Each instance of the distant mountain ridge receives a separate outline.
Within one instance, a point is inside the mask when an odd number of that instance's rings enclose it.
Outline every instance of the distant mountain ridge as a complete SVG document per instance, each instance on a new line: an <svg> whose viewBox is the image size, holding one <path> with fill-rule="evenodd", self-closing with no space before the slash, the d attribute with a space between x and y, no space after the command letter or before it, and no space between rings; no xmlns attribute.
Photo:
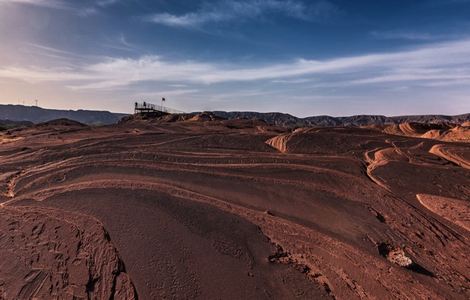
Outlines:
<svg viewBox="0 0 470 300"><path fill-rule="evenodd" d="M346 117L316 116L301 118L296 117L289 114L279 113L240 112L234 112L214 111L214 115L227 119L259 119L273 125L292 127L311 127L315 126L324 127L349 126L387 125L405 123L403 122L432 123L452 123L461 124L470 121L470 113L453 116L441 115L421 115L399 116L389 117L381 115L358 115Z"/></svg>
<svg viewBox="0 0 470 300"><path fill-rule="evenodd" d="M18 121L4 120L0 120L0 131L14 128L19 127L25 127L33 125L33 123L28 121Z"/></svg>
<svg viewBox="0 0 470 300"><path fill-rule="evenodd" d="M225 119L256 119L264 121L269 124L287 127L325 127L348 126L367 126L376 125L381 126L409 122L426 123L430 124L435 123L453 123L460 124L470 121L470 113L453 116L441 115L423 115L401 116L389 117L381 115L358 115L346 117L318 116L299 118L288 114L276 112L266 113L243 111L214 111L210 113ZM79 110L68 110L46 109L32 106L12 105L0 105L0 120L8 120L16 122L25 122L40 123L58 119L68 119L90 125L105 125L118 123L124 117L129 114L115 113L107 111ZM196 115L199 113L195 112L186 115Z"/></svg>
<svg viewBox="0 0 470 300"><path fill-rule="evenodd" d="M47 109L34 106L12 105L0 105L0 120L21 121L36 123L40 123L58 119L68 119L90 125L104 125L117 123L122 118L128 114L113 113L108 111L78 110L67 110Z"/></svg>

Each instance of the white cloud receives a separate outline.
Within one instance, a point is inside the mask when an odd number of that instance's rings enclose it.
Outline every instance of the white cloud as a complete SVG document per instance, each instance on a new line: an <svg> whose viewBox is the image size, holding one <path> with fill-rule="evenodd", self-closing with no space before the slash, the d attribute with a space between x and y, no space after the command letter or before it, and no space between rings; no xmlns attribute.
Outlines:
<svg viewBox="0 0 470 300"><path fill-rule="evenodd" d="M470 39L452 42L433 44L413 49L390 53L382 53L338 58L327 60L314 60L298 59L294 61L260 66L240 66L236 64L221 64L193 61L169 61L157 56L145 56L138 58L108 58L96 63L82 64L66 68L62 67L50 68L7 66L0 67L0 77L36 83L49 81L60 82L73 89L109 89L128 86L143 82L163 82L177 84L200 84L207 85L228 82L278 81L309 84L307 79L316 79L316 86L323 83L327 86L373 85L397 82L452 83L470 79Z"/></svg>
<svg viewBox="0 0 470 300"><path fill-rule="evenodd" d="M145 17L146 21L173 27L198 27L208 23L217 23L258 18L270 14L275 13L301 20L312 20L324 18L336 12L337 7L325 0L315 1L308 5L296 0L248 0L236 1L224 0L217 3L205 4L197 11L179 15L172 14L167 12L160 13Z"/></svg>

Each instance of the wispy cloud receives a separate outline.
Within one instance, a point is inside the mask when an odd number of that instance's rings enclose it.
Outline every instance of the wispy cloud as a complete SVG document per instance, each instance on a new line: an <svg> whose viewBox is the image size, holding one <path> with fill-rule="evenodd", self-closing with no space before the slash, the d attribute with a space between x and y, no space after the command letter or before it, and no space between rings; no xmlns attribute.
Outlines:
<svg viewBox="0 0 470 300"><path fill-rule="evenodd" d="M99 14L101 12L108 7L116 4L122 1L120 0L99 0L101 1L96 1L92 4L87 6L78 6L75 8L77 15L83 17L87 17Z"/></svg>
<svg viewBox="0 0 470 300"><path fill-rule="evenodd" d="M111 49L128 52L139 52L139 47L130 43L124 34L120 33L117 37L113 38L107 38L105 43L99 44L103 47L106 48Z"/></svg>
<svg viewBox="0 0 470 300"><path fill-rule="evenodd" d="M71 7L68 4L63 1L59 0L0 0L0 5L5 4L14 4L31 5L35 6L52 8L63 9L67 9Z"/></svg>
<svg viewBox="0 0 470 300"><path fill-rule="evenodd" d="M420 41L425 41L454 40L462 38L464 36L461 34L456 34L452 33L444 34L435 34L437 33L432 34L427 32L409 31L404 31L393 30L389 31L374 31L370 32L370 36L376 39L381 40L397 40Z"/></svg>
<svg viewBox="0 0 470 300"><path fill-rule="evenodd" d="M338 9L335 5L325 0L313 1L307 5L303 2L295 0L239 0L237 1L223 0L216 3L204 3L199 10L179 15L173 14L167 12L150 15L143 18L147 21L173 27L199 27L209 23L218 23L234 21L240 21L262 17L271 14L277 14L292 18L308 21L319 20L334 14Z"/></svg>
<svg viewBox="0 0 470 300"><path fill-rule="evenodd" d="M200 91L197 89L173 89L171 90L163 90L156 92L144 92L138 93L134 95L135 97L150 98L158 98L166 96L166 97L171 96L178 96L192 94L197 93Z"/></svg>
<svg viewBox="0 0 470 300"><path fill-rule="evenodd" d="M75 12L77 16L86 17L96 15L100 10L117 3L122 0L103 0L97 1L92 4L82 3L76 3L68 1L60 0L0 0L0 5L27 5L46 8L58 9L67 10Z"/></svg>
<svg viewBox="0 0 470 300"><path fill-rule="evenodd" d="M76 10L78 16L83 17L87 17L92 16L98 14L99 10L95 7L84 7L86 8L81 8Z"/></svg>
<svg viewBox="0 0 470 300"><path fill-rule="evenodd" d="M401 31L373 31L369 34L373 37L377 39L390 40L408 40L429 41L434 40L442 38L442 36L438 36L423 32Z"/></svg>
<svg viewBox="0 0 470 300"><path fill-rule="evenodd" d="M98 6L105 7L116 4L117 3L121 1L122 0L98 0L100 1L96 1L96 3Z"/></svg>
<svg viewBox="0 0 470 300"><path fill-rule="evenodd" d="M426 83L435 82L453 84L460 81L470 79L470 40L458 41L426 45L418 48L390 53L384 53L338 58L327 60L314 60L298 59L294 61L260 66L241 67L235 64L221 64L193 61L169 61L157 56L145 56L138 58L107 58L98 63L78 65L73 68L6 67L0 67L0 77L33 82L45 82L49 81L60 82L73 89L109 89L128 86L142 82L186 83L208 85L227 82L247 82L280 80L288 84L289 80L296 84L302 83L309 84L306 79L315 78L329 86L373 85L391 83Z"/></svg>

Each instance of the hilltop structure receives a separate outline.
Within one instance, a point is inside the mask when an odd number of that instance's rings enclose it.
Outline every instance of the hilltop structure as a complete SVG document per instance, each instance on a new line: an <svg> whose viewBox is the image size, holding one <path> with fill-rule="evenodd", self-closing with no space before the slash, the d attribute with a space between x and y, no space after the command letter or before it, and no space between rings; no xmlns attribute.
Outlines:
<svg viewBox="0 0 470 300"><path fill-rule="evenodd" d="M156 105L145 101L141 102L135 102L134 107L134 114L136 114L144 116L157 116L169 114L179 113L183 113L184 112L180 111L160 105ZM162 98L162 105L165 100L165 98Z"/></svg>

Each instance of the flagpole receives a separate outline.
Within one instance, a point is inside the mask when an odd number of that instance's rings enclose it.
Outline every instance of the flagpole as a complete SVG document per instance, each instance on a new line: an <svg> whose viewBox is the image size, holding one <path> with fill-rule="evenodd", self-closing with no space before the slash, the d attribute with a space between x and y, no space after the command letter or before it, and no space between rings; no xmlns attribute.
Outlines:
<svg viewBox="0 0 470 300"><path fill-rule="evenodd" d="M163 102L166 100L165 97L162 97L161 100L161 111L164 112Z"/></svg>

